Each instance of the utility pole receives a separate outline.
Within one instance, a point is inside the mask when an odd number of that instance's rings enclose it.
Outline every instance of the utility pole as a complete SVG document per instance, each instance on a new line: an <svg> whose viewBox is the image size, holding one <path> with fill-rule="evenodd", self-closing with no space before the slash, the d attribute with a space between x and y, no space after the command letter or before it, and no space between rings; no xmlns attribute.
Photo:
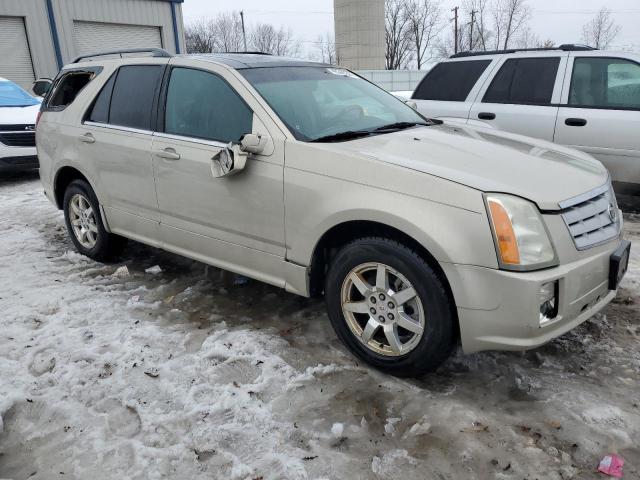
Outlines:
<svg viewBox="0 0 640 480"><path fill-rule="evenodd" d="M246 33L245 28L244 15L243 11L240 11L241 20L243 37L244 45L244 51L247 52L247 44Z"/></svg>
<svg viewBox="0 0 640 480"><path fill-rule="evenodd" d="M472 10L471 13L470 35L469 48L470 51L473 51L474 47L473 34L474 25L475 21L475 16L478 11Z"/></svg>
<svg viewBox="0 0 640 480"><path fill-rule="evenodd" d="M455 33L454 37L455 39L455 52L457 55L459 48L458 25L458 13L459 7L457 6L452 9L453 13L454 11Z"/></svg>

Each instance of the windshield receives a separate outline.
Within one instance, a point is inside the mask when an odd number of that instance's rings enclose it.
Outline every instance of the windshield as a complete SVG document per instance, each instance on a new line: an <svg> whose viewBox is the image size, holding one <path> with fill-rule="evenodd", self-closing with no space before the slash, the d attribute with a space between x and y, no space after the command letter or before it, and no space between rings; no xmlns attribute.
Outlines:
<svg viewBox="0 0 640 480"><path fill-rule="evenodd" d="M17 85L8 81L0 81L0 107L23 107L36 105L40 103L39 101Z"/></svg>
<svg viewBox="0 0 640 480"><path fill-rule="evenodd" d="M404 127L428 123L425 119L403 102L372 84L344 69L323 67L279 67L277 68L259 68L240 70L243 76L250 82L288 127L298 140L305 141L321 140L325 138L345 133L365 133L393 124L406 124ZM377 133L384 133L390 130L381 130Z"/></svg>

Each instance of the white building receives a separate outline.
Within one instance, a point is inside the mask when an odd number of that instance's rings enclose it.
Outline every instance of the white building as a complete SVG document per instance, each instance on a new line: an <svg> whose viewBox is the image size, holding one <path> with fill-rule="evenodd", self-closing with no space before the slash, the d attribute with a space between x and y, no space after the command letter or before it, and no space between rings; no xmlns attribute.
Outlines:
<svg viewBox="0 0 640 480"><path fill-rule="evenodd" d="M36 78L44 77L53 78L60 68L78 55L116 49L150 47L163 48L172 53L184 53L185 49L181 3L185 0L0 0L0 75L28 88Z"/></svg>

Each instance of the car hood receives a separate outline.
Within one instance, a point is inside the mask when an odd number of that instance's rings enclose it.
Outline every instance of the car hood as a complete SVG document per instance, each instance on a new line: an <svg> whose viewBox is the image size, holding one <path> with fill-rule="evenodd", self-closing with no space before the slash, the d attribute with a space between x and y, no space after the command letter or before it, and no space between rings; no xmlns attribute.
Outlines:
<svg viewBox="0 0 640 480"><path fill-rule="evenodd" d="M583 152L563 147L544 141L491 129L442 124L434 126L413 128L389 134L373 136L347 142L331 144L344 152L375 159L446 179L486 192L498 192L514 194L533 201L543 210L555 210L560 208L559 203L599 187L608 182L608 173L601 163Z"/></svg>
<svg viewBox="0 0 640 480"><path fill-rule="evenodd" d="M40 108L40 104L36 105L23 107L0 107L0 125L4 124L5 125L9 124L13 125L24 124L35 124L36 118Z"/></svg>

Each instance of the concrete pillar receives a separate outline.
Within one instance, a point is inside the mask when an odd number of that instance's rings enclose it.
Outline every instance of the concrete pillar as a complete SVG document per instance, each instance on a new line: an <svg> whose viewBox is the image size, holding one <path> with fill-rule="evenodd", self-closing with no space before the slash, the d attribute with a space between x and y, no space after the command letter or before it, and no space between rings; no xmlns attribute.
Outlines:
<svg viewBox="0 0 640 480"><path fill-rule="evenodd" d="M384 16L385 0L334 0L335 39L338 64L353 70L385 69L385 21Z"/></svg>

